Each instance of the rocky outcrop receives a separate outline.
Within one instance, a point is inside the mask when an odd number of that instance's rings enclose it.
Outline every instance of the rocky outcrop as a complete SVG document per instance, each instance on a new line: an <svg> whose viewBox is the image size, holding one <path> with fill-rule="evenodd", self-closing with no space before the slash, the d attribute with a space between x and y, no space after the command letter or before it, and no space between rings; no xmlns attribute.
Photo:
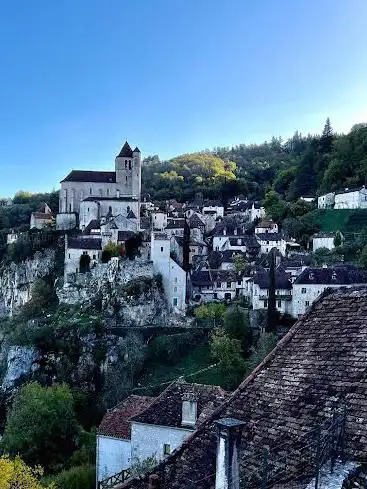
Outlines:
<svg viewBox="0 0 367 489"><path fill-rule="evenodd" d="M18 311L20 307L30 300L31 296L31 291L33 283L39 278L46 276L51 271L54 266L55 260L55 250L48 249L44 251L35 253L34 257L23 262L19 263L12 263L0 266L0 317L9 316Z"/></svg>
<svg viewBox="0 0 367 489"><path fill-rule="evenodd" d="M8 351L7 358L5 375L2 382L1 387L4 390L12 389L23 377L28 377L31 372L33 372L39 368L39 364L37 362L40 358L39 352L34 347L11 346Z"/></svg>

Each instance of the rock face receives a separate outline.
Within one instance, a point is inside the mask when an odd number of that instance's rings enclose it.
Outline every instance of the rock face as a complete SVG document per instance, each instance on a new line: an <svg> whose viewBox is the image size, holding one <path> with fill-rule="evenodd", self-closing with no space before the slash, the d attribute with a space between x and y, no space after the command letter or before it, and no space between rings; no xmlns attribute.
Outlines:
<svg viewBox="0 0 367 489"><path fill-rule="evenodd" d="M79 304L84 305L95 302L98 297L101 302L106 324L111 326L136 327L160 326L164 325L177 326L186 324L185 318L173 315L169 312L160 281L154 275L152 262L141 259L129 260L120 260L116 258L105 264L98 264L88 273L76 275L71 283L65 283L62 288L57 288L57 294L60 302L72 305Z"/></svg>
<svg viewBox="0 0 367 489"><path fill-rule="evenodd" d="M38 368L37 360L39 359L39 353L34 347L10 346L7 357L6 372L2 382L1 388L4 390L12 389L16 384L19 381L24 377L29 376L30 373Z"/></svg>
<svg viewBox="0 0 367 489"><path fill-rule="evenodd" d="M14 313L24 304L30 300L31 296L31 289L34 281L47 275L53 268L55 261L55 252L52 248L44 251L35 253L34 257L18 264L13 262L8 265L4 265L0 267L0 317L10 316Z"/></svg>

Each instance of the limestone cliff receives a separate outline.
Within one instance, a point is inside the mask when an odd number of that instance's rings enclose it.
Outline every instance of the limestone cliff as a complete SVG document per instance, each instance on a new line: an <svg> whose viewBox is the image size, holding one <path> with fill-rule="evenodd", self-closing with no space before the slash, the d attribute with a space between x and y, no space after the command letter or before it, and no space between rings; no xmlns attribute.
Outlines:
<svg viewBox="0 0 367 489"><path fill-rule="evenodd" d="M41 278L50 273L54 266L55 260L55 249L48 249L44 251L35 253L34 257L23 262L19 263L12 262L8 264L4 264L0 265L0 317L9 316L18 311L21 306L30 300L31 296L31 289L34 282L39 278Z"/></svg>

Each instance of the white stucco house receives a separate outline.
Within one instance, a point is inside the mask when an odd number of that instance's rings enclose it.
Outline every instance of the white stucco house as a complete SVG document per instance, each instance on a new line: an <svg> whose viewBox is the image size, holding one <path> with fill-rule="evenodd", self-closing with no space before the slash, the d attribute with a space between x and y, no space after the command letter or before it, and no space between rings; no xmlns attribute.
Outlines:
<svg viewBox="0 0 367 489"><path fill-rule="evenodd" d="M177 449L188 436L210 415L212 411L226 400L228 394L219 387L199 384L191 384L180 380L173 383L145 410L131 419L131 446L132 460L143 460L154 455L159 460L163 459Z"/></svg>
<svg viewBox="0 0 367 489"><path fill-rule="evenodd" d="M326 288L350 287L367 284L367 275L364 270L360 270L350 265L336 265L328 267L327 266L319 267L307 267L299 276L293 284L293 316L297 318L304 314L316 299L323 293Z"/></svg>
<svg viewBox="0 0 367 489"><path fill-rule="evenodd" d="M65 236L65 248L64 271L64 282L65 284L69 282L73 274L77 274L80 273L80 260L82 255L88 255L90 260L90 267L92 267L94 263L98 263L100 261L102 253L102 239L98 236L95 237L91 236L69 237Z"/></svg>
<svg viewBox="0 0 367 489"><path fill-rule="evenodd" d="M151 252L150 254L153 265L154 272L161 274L162 278L165 295L171 311L184 312L186 308L186 296L187 274L174 258L171 253L172 247L170 238L166 233L152 232L151 235Z"/></svg>
<svg viewBox="0 0 367 489"><path fill-rule="evenodd" d="M219 217L223 217L224 215L224 207L221 202L217 201L210 201L203 204L202 213L205 216L210 215L216 219Z"/></svg>
<svg viewBox="0 0 367 489"><path fill-rule="evenodd" d="M38 212L32 212L30 220L30 229L43 229L47 227L51 227L54 223L54 217L50 208L46 203L42 203Z"/></svg>
<svg viewBox="0 0 367 489"><path fill-rule="evenodd" d="M154 397L131 395L112 409L108 410L104 416L97 432L96 442L96 475L97 483L120 472L129 468L132 462L131 449L131 425L130 418L145 409L154 401Z"/></svg>
<svg viewBox="0 0 367 489"><path fill-rule="evenodd" d="M324 248L326 248L332 251L335 247L334 242L336 235L336 233L316 233L312 238L312 248L314 253L317 249ZM343 242L343 237L341 234L341 238Z"/></svg>
<svg viewBox="0 0 367 489"><path fill-rule="evenodd" d="M335 202L334 209L348 209L367 208L367 190L364 186L359 189L345 189L345 191L336 193L335 196Z"/></svg>
<svg viewBox="0 0 367 489"><path fill-rule="evenodd" d="M229 394L219 387L199 384L190 384L181 379L172 383L156 398L132 395L105 414L97 433L97 482L117 474L135 464L151 457L161 460L170 455L220 404L226 400Z"/></svg>
<svg viewBox="0 0 367 489"><path fill-rule="evenodd" d="M261 254L268 254L275 247L284 257L286 253L286 241L281 233L273 232L263 233L257 232L255 236L261 248Z"/></svg>
<svg viewBox="0 0 367 489"><path fill-rule="evenodd" d="M335 203L335 192L329 192L329 193L319 196L317 200L319 210L320 209L324 209L333 208Z"/></svg>
<svg viewBox="0 0 367 489"><path fill-rule="evenodd" d="M167 224L167 214L163 212L157 211L152 213L152 224L153 230L163 231L166 228Z"/></svg>
<svg viewBox="0 0 367 489"><path fill-rule="evenodd" d="M270 219L262 219L255 227L255 234L277 233L278 233L278 227L277 223L276 223Z"/></svg>
<svg viewBox="0 0 367 489"><path fill-rule="evenodd" d="M291 275L287 273L280 267L275 270L276 301L276 307L279 312L283 314L292 314L292 284ZM269 277L269 272L260 268L253 274L252 305L254 310L261 309L265 309L268 307L269 291L270 278Z"/></svg>

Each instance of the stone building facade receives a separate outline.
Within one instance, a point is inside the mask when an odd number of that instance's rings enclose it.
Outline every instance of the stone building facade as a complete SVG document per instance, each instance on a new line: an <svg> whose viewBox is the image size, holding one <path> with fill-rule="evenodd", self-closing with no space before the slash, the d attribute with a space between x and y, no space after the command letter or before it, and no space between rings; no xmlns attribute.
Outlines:
<svg viewBox="0 0 367 489"><path fill-rule="evenodd" d="M91 220L120 215L127 215L131 211L139 221L140 213L141 178L141 153L137 146L133 151L127 141L115 159L115 171L89 171L73 170L62 180L59 201L59 212L63 214L68 213L76 213L80 218L80 228L87 226Z"/></svg>

